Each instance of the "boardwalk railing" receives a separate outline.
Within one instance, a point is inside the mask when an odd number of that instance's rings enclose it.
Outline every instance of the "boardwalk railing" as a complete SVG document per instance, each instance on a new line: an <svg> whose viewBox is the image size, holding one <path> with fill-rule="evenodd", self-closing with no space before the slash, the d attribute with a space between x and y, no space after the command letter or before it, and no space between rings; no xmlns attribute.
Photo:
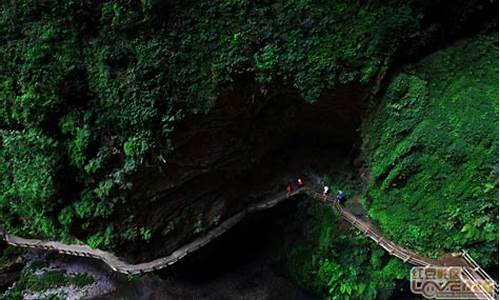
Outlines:
<svg viewBox="0 0 500 300"><path fill-rule="evenodd" d="M420 256L414 252L395 244L391 241L385 238L379 231L375 230L373 225L360 219L354 215L344 207L340 205L336 199L330 196L311 191L307 192L314 198L333 204L339 212L343 219L362 232L366 236L372 239L376 243L390 254L402 260L402 261L410 263L414 265L426 266L431 265L442 265L441 261Z"/></svg>
<svg viewBox="0 0 500 300"><path fill-rule="evenodd" d="M13 246L55 251L63 254L93 258L103 261L114 271L127 274L140 274L155 271L172 265L190 253L196 251L224 233L237 224L249 214L270 208L291 197L301 194L306 194L314 198L334 205L344 220L345 220L375 242L390 254L408 263L419 266L444 266L446 261L423 257L410 250L395 244L380 233L372 224L357 217L344 207L340 205L336 199L330 196L321 194L306 188L302 188L289 193L281 193L269 200L257 203L229 218L206 234L181 247L169 255L147 262L136 264L130 264L120 259L110 252L90 248L86 245L70 245L52 241L45 241L33 239L27 239L1 232L2 239ZM469 266L463 274L463 281L470 285L480 285L487 280L493 283L496 295L498 295L498 284L465 252L461 254L462 259L454 262L461 266ZM484 296L485 288L481 286L478 291L478 299L492 299L490 294Z"/></svg>
<svg viewBox="0 0 500 300"><path fill-rule="evenodd" d="M62 254L92 258L100 260L105 263L114 271L126 274L141 274L150 272L164 268L174 264L188 254L197 250L209 243L237 224L249 214L262 210L268 209L289 198L304 193L304 189L299 189L289 193L282 193L272 198L262 202L257 203L229 218L206 234L181 247L169 255L147 262L135 264L130 264L120 259L113 254L109 252L91 248L86 245L66 244L54 241L45 241L34 239L27 239L13 235L4 232L0 232L3 240L8 244L13 246L20 247L54 251Z"/></svg>
<svg viewBox="0 0 500 300"><path fill-rule="evenodd" d="M444 266L444 260L440 260L423 257L407 249L397 245L387 239L379 232L373 229L372 225L363 221L354 215L341 205L336 200L329 196L320 194L316 192L310 191L309 195L326 202L333 203L343 218L353 226L365 234L364 235L370 238L383 248L390 254L414 265L425 266ZM491 300L498 300L499 290L498 285L477 263L467 252L463 251L460 256L462 259L460 263L462 267L461 279L478 299Z"/></svg>
<svg viewBox="0 0 500 300"><path fill-rule="evenodd" d="M494 300L498 299L499 291L499 287L496 281L491 278L477 263L466 251L462 251L462 256L469 266L468 268L463 268L461 276L462 276L462 280L475 295L479 299Z"/></svg>

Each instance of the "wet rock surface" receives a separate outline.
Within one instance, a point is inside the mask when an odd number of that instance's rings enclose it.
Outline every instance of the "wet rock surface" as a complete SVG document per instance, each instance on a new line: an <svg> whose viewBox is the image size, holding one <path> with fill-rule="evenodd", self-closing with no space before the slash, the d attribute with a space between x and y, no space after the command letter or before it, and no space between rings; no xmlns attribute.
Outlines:
<svg viewBox="0 0 500 300"><path fill-rule="evenodd" d="M91 299L104 294L108 294L116 289L111 272L104 267L101 263L92 260L75 257L60 255L53 253L33 250L26 253L21 257L24 262L17 272L17 276L14 281L11 281L3 292L7 299L19 297L26 300L33 300L54 297L58 299L76 300L81 299ZM79 280L74 279L79 276L86 277L85 282ZM47 276L50 272L53 276Z"/></svg>
<svg viewBox="0 0 500 300"><path fill-rule="evenodd" d="M19 279L22 270L25 265L25 261L22 256L22 251L8 247L4 242L0 242L0 293L1 293L8 289L15 281Z"/></svg>

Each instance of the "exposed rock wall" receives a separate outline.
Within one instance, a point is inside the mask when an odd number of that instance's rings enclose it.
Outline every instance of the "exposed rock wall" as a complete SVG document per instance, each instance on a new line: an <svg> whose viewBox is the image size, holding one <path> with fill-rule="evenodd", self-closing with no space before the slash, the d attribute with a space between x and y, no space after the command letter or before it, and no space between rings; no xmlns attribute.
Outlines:
<svg viewBox="0 0 500 300"><path fill-rule="evenodd" d="M131 260L141 260L167 254L190 240L199 233L219 223L276 189L285 183L288 163L281 160L282 153L313 145L350 148L355 143L362 109L362 99L367 96L368 86L346 85L324 94L315 104L306 104L296 92L282 89L267 92L246 86L223 95L214 109L205 115L199 115L178 125L173 141L175 149L163 166L152 166L140 171L134 181L133 194L128 198L118 219L130 224L146 226L151 229L152 235L149 247L125 246L122 251ZM318 158L328 162L328 156Z"/></svg>

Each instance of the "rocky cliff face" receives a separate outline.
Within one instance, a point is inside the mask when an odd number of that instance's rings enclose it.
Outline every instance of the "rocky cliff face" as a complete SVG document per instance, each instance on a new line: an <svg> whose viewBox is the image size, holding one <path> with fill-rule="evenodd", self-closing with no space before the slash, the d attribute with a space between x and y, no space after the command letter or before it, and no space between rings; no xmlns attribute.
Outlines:
<svg viewBox="0 0 500 300"><path fill-rule="evenodd" d="M156 256L147 249L159 248L158 252L168 252L201 231L220 221L246 205L248 190L256 183L279 177L273 171L287 168L287 164L276 165L294 147L341 141L351 145L359 119L359 105L367 90L356 82L365 82L386 68L398 67L461 36L472 34L492 21L496 25L495 4L485 0L465 1L373 1L304 3L297 5L275 1L171 1L161 4L157 1L74 1L66 6L52 0L42 5L33 0L23 0L17 5L1 4L0 69L9 70L2 78L0 117L0 225L11 233L52 240L77 238L91 246L126 253L137 246L137 253L128 253L129 257ZM128 240L151 240L144 249ZM304 105L299 93L308 101L318 100L314 105ZM208 110L210 114L191 116L195 112Z"/></svg>
<svg viewBox="0 0 500 300"><path fill-rule="evenodd" d="M125 225L138 225L150 228L152 234L149 242L131 246L126 244L122 250L129 259L139 261L167 254L246 207L252 202L261 200L279 191L291 176L309 169L304 156L292 154L317 146L334 151L341 149L350 150L357 140L363 98L367 95L368 87L353 84L341 86L325 94L314 104L306 104L296 91L279 88L270 91L258 90L252 86L243 86L225 94L208 114L196 116L178 125L173 140L175 148L164 166L148 166L136 174L132 195L127 199L118 219ZM316 165L329 162L328 152L314 158Z"/></svg>

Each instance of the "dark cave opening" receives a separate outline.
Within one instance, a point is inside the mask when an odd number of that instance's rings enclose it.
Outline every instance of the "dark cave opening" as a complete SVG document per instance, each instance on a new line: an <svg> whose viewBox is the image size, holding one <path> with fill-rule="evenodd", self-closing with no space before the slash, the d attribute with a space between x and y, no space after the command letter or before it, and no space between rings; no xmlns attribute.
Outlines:
<svg viewBox="0 0 500 300"><path fill-rule="evenodd" d="M303 241L307 232L301 226L307 222L302 218L313 218L317 216L304 214L304 206L309 205L312 200L304 196L298 196L284 201L271 209L252 214L227 232L199 250L188 255L176 264L158 273L162 279L175 282L181 287L201 293L205 290L221 285L235 285L240 293L244 293L248 290L270 290L271 295L269 299L319 299L300 288L291 276L287 263L288 253L296 243ZM339 164L352 167L353 145L340 145L334 142L314 141L300 134L292 134L281 147L268 153L257 167L246 172L231 183L233 187L243 182L258 189L268 189L269 185L262 182L272 181L272 193L279 192L288 181L295 184L296 176L304 176L307 185L318 186L315 175L330 171L333 165ZM193 298L198 298L199 294L194 294ZM282 174L276 170L285 170ZM180 293L189 293L186 289ZM248 199L254 196L249 194ZM262 166L273 166L268 168Z"/></svg>
<svg viewBox="0 0 500 300"><path fill-rule="evenodd" d="M270 251L276 251L277 246L281 246L284 239L283 235L287 217L297 209L297 202L301 200L297 198L292 198L272 209L258 213L250 216L217 239L203 248L175 264L172 268L162 271L162 276L175 276L201 282L223 274L227 272L231 272L247 262L266 255Z"/></svg>
<svg viewBox="0 0 500 300"><path fill-rule="evenodd" d="M310 201L303 196L297 196L286 201L271 209L254 214L250 216L220 237L200 250L187 256L176 264L158 273L161 278L169 282L175 282L180 293L190 297L208 299L217 299L218 296L235 297L252 293L265 293L269 299L319 299L296 285L287 269L287 256L293 244L304 234L304 230L300 226L300 222L293 217ZM224 291L207 293L205 298L203 293L220 287L228 289Z"/></svg>
<svg viewBox="0 0 500 300"><path fill-rule="evenodd" d="M157 223L158 227L153 234L154 239L147 246L129 247L134 252L130 255L139 261L168 254L190 241L187 237L193 236L193 227L186 218L180 230L163 238L161 233L167 223L165 215L177 211L175 218L183 217L181 211L203 211L203 223L208 224L221 214L225 220L256 201L261 201L284 190L285 185L301 176L310 187L321 188L322 176L340 164L354 169L353 162L358 157L361 138L359 129L364 108L365 87L345 85L323 95L314 103L305 103L297 93L280 93L252 103L250 95L234 95L223 97L216 107L208 114L179 126L175 142L178 146L170 159L170 177L143 185L149 189L153 186L165 186L165 181L180 178L189 170L196 174L183 182L177 181L176 188L162 194L165 199L178 199L169 203L162 201L147 203L155 208L140 208L145 212L156 212L158 216L144 215L144 223ZM209 244L185 257L173 266L157 273L167 282L176 282L176 288L186 289L179 294L202 292L220 285L233 286L240 292L269 290L273 298L304 299L316 299L297 286L287 269L287 251L304 236L303 220L293 219L309 200L298 197L286 201L269 210L254 214ZM209 169L207 174L197 171L204 168ZM201 294L192 294L192 298L199 298ZM207 226L205 233L214 226Z"/></svg>
<svg viewBox="0 0 500 300"><path fill-rule="evenodd" d="M135 216L134 225L143 224L152 230L152 239L146 244L139 242L131 248L129 242L117 251L132 261L139 262L167 255L194 238L193 223L202 222L206 229L213 228L215 219L223 221L257 201L261 201L282 191L287 182L295 181L297 177L303 177L310 182L320 184L320 175L330 170L337 161L348 161L350 165L358 157L361 140L359 129L368 87L355 84L338 86L335 90L323 94L315 103L306 103L298 93L284 90L256 98L252 88L243 87L223 97L209 113L195 118L178 125L173 141L176 146L168 160L166 173L159 173L156 167L140 171L141 176L135 179L133 193L121 219L129 219L130 215Z"/></svg>

